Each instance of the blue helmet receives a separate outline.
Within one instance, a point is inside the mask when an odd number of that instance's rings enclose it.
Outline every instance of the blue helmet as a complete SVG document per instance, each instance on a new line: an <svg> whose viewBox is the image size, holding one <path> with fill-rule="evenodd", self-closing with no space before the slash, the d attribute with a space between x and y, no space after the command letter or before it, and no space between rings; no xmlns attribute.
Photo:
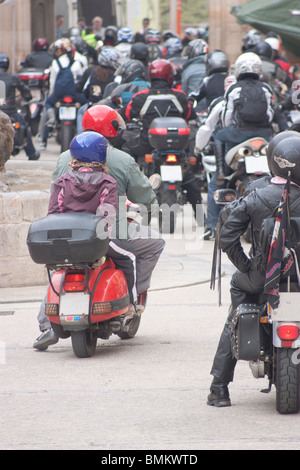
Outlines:
<svg viewBox="0 0 300 470"><path fill-rule="evenodd" d="M102 135L96 132L91 131L87 131L74 137L70 144L70 148L71 156L79 161L83 162L92 163L92 162L105 163L106 159L106 155L108 143L107 139Z"/></svg>

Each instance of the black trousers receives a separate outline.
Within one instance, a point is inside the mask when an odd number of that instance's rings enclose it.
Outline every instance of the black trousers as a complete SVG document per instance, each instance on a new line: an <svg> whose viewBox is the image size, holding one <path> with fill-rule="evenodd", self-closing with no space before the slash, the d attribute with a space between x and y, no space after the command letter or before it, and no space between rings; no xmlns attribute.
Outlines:
<svg viewBox="0 0 300 470"><path fill-rule="evenodd" d="M256 269L252 268L246 273L242 273L238 271L233 274L231 282L231 304L229 313L222 332L214 359L211 371L211 374L219 381L227 384L233 380L236 361L232 354L231 347L230 325L232 320L235 309L242 303L257 303L259 297L263 291L265 278Z"/></svg>

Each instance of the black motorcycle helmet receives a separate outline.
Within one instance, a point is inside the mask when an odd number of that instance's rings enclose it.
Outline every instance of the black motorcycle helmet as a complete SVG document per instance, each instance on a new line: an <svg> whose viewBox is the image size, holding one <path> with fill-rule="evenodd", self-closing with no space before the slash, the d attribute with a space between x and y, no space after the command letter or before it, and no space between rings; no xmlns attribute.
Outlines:
<svg viewBox="0 0 300 470"><path fill-rule="evenodd" d="M146 44L142 42L137 42L132 45L130 53L130 58L133 59L143 61L148 61L149 57L149 55L148 48Z"/></svg>
<svg viewBox="0 0 300 470"><path fill-rule="evenodd" d="M295 183L300 186L300 135L288 137L277 144L272 153L271 160L272 173L277 176L285 178L290 174L291 181Z"/></svg>
<svg viewBox="0 0 300 470"><path fill-rule="evenodd" d="M265 41L261 41L257 43L253 51L255 53L261 57L262 58L272 59L273 55L273 50L271 46Z"/></svg>
<svg viewBox="0 0 300 470"><path fill-rule="evenodd" d="M275 148L279 143L286 139L290 137L300 137L300 134L296 131L290 130L286 130L275 135L269 143L267 147L267 159L269 168L271 173L274 174L272 168L272 155Z"/></svg>
<svg viewBox="0 0 300 470"><path fill-rule="evenodd" d="M6 54L0 53L0 68L5 70L6 71L8 70L10 63L9 57Z"/></svg>
<svg viewBox="0 0 300 470"><path fill-rule="evenodd" d="M228 72L229 68L230 65L229 60L225 53L221 50L215 49L207 54L205 57L207 75L212 75L210 74L217 73Z"/></svg>
<svg viewBox="0 0 300 470"><path fill-rule="evenodd" d="M135 78L140 78L145 79L145 68L141 61L132 59L124 63L116 70L115 75L120 75L122 78L122 83L128 83L132 82Z"/></svg>

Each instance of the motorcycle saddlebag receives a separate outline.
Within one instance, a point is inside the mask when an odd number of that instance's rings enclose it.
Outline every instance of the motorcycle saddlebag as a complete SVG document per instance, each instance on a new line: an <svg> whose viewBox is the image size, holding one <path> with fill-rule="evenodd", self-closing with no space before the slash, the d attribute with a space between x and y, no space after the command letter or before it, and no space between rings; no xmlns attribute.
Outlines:
<svg viewBox="0 0 300 470"><path fill-rule="evenodd" d="M148 138L151 146L155 149L160 151L169 149L176 150L183 150L186 146L188 142L190 134L190 130L186 122L183 118L175 117L164 117L160 118L156 118L152 121L148 130Z"/></svg>
<svg viewBox="0 0 300 470"><path fill-rule="evenodd" d="M91 264L105 256L108 248L109 240L106 222L100 217L90 213L66 213L52 214L37 220L32 223L29 229L27 237L27 243L30 255L33 261L38 264L44 264L49 267L53 267L69 265L84 265Z"/></svg>
<svg viewBox="0 0 300 470"><path fill-rule="evenodd" d="M231 343L233 355L237 360L255 361L260 358L261 346L260 323L261 309L262 308L255 304L240 304L237 308L234 313L231 325Z"/></svg>

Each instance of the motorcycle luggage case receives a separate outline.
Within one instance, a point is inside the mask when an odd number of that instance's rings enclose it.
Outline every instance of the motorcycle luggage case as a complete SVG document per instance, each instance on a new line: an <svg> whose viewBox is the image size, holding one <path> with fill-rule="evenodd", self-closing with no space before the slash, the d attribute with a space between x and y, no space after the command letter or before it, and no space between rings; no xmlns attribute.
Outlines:
<svg viewBox="0 0 300 470"><path fill-rule="evenodd" d="M183 150L186 146L188 142L190 134L190 130L186 122L183 118L175 117L165 117L161 118L156 118L152 121L150 126L148 130L148 136L150 144L154 149L159 150L165 150L169 149L176 150Z"/></svg>
<svg viewBox="0 0 300 470"><path fill-rule="evenodd" d="M105 256L108 248L109 240L107 233L107 227L105 221L100 217L90 213L83 213L66 213L52 214L37 220L32 223L29 229L27 239L27 243L30 255L33 261L38 264L43 264L49 267L72 265L81 265L91 264Z"/></svg>
<svg viewBox="0 0 300 470"><path fill-rule="evenodd" d="M240 304L235 311L231 325L231 342L233 355L237 360L254 361L260 359L261 347L260 319L261 313L261 308L255 304Z"/></svg>

